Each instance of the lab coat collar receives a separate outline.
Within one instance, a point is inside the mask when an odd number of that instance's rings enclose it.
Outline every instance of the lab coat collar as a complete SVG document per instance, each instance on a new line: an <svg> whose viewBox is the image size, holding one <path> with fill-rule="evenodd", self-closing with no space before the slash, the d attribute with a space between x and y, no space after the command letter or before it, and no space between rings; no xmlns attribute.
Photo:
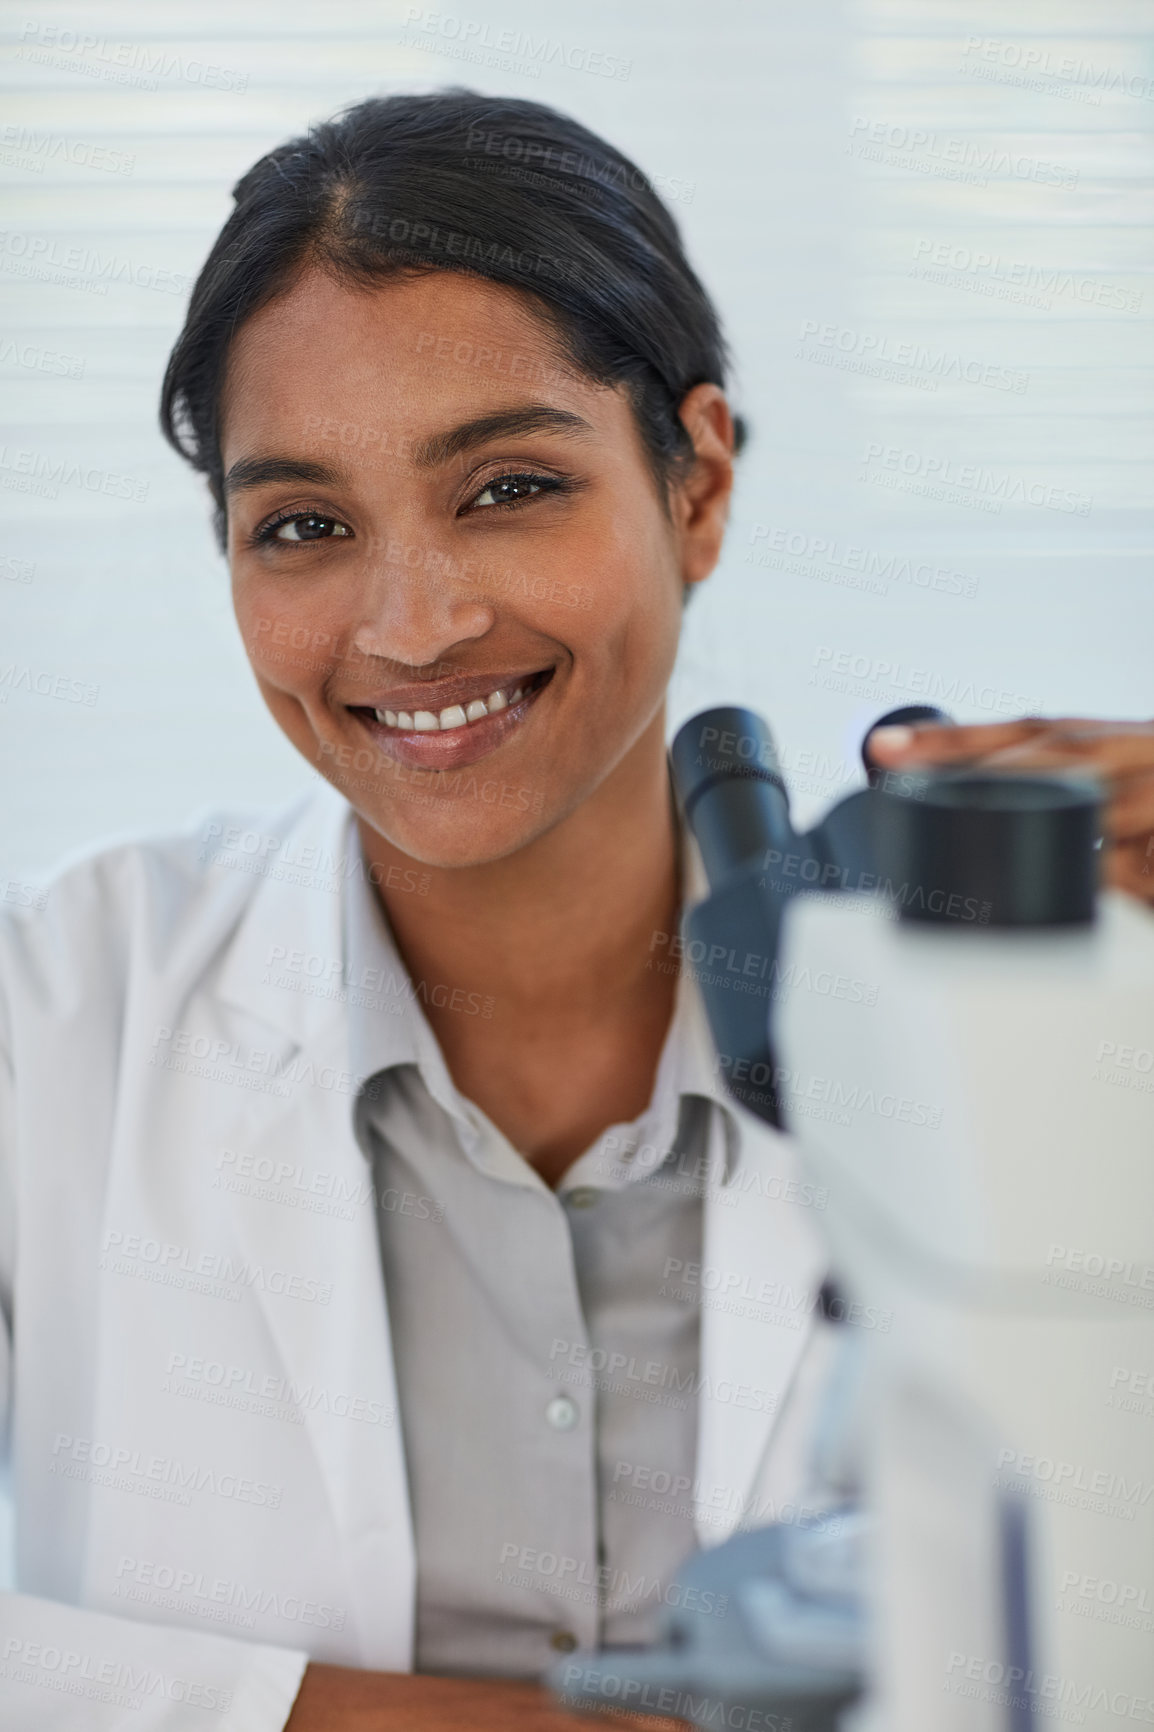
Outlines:
<svg viewBox="0 0 1154 1732"><path fill-rule="evenodd" d="M698 1534L704 1544L723 1538L738 1518L738 1505L752 1484L810 1333L810 1312L825 1260L811 1208L797 1201L798 1161L791 1141L729 1102L706 1059L696 1073L695 1087L718 1101L706 1194L703 1262L697 1281L702 1312L702 1363L721 1396L701 1402L698 1444ZM343 979L343 903L365 867L347 803L327 786L301 803L265 836L221 837L215 870L255 872L260 881L221 964L218 996L281 1031L313 1065L351 1068L349 987ZM353 1132L350 1091L307 1090L308 1141L354 1180L364 1164ZM297 1148L304 1132L300 1104L267 1112L253 1100L255 1146L282 1153L286 1142ZM292 1372L305 1377L320 1374L332 1337L276 1329ZM406 1016L378 1018L386 1046L376 1045L371 1063L378 1069L387 1049L401 1062L415 1057ZM248 1211L247 1237L253 1259L285 1250L272 1242L276 1210ZM365 1278L361 1301L381 1306L379 1274L367 1223L360 1250ZM318 1219L303 1216L295 1225L301 1257L317 1248ZM692 1046L701 1054L708 1050L700 991L693 986L693 1015L702 1019ZM690 899L704 887L698 861L686 886ZM334 1484L351 1464L329 1459ZM762 1406L741 1393L754 1388L766 1392ZM345 1322L355 1335L355 1306ZM363 1079L351 1075L352 1094Z"/></svg>
<svg viewBox="0 0 1154 1732"><path fill-rule="evenodd" d="M343 976L343 907L350 879L366 871L348 803L325 782L282 816L269 819L268 826L221 827L210 857L213 870L223 874L248 873L258 882L221 964L216 994L305 1047L345 1025L349 987Z"/></svg>

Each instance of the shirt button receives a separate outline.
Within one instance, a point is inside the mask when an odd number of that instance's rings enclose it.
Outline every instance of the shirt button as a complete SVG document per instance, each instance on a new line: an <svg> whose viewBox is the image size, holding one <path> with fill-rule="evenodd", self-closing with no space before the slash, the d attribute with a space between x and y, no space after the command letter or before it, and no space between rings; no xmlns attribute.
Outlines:
<svg viewBox="0 0 1154 1732"><path fill-rule="evenodd" d="M594 1187L576 1187L565 1194L565 1200L572 1208L581 1209L587 1208L593 1205L598 1201L599 1193Z"/></svg>
<svg viewBox="0 0 1154 1732"><path fill-rule="evenodd" d="M562 1431L570 1429L575 1425L578 1417L577 1405L568 1396L557 1396L550 1401L545 1410L546 1419L551 1426Z"/></svg>
<svg viewBox="0 0 1154 1732"><path fill-rule="evenodd" d="M578 1646L578 1639L572 1632L562 1630L554 1633L550 1639L550 1644L554 1650L565 1653L573 1652Z"/></svg>

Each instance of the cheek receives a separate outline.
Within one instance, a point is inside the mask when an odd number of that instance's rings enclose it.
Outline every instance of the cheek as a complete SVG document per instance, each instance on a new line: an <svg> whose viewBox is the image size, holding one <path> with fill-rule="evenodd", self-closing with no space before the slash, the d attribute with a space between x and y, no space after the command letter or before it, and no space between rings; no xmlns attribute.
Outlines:
<svg viewBox="0 0 1154 1732"><path fill-rule="evenodd" d="M258 678L289 692L307 690L325 677L337 656L340 640L334 622L327 621L314 596L243 576L233 580L233 607L247 656Z"/></svg>

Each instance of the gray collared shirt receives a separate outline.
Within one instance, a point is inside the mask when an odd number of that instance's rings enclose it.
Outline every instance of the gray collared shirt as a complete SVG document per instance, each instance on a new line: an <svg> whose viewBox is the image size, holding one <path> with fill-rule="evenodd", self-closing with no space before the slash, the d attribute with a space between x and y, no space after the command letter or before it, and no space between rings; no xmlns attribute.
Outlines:
<svg viewBox="0 0 1154 1732"><path fill-rule="evenodd" d="M662 1295L662 1272L700 1259L704 1186L725 1180L728 1145L723 1098L698 989L683 974L649 1106L633 1124L611 1126L551 1189L491 1121L456 1089L420 1001L429 988L408 979L374 889L359 875L351 879L346 928L346 979L366 985L350 992L353 1073L366 1078L354 1106L357 1137L372 1167L417 1553L416 1669L444 1673L535 1676L569 1648L643 1643L653 1638L674 1574L696 1543L689 1500L696 1462L699 1308ZM459 1014L485 1014L485 999L461 994ZM700 882L700 870L687 845L687 870ZM670 1495L636 1495L638 1482Z"/></svg>

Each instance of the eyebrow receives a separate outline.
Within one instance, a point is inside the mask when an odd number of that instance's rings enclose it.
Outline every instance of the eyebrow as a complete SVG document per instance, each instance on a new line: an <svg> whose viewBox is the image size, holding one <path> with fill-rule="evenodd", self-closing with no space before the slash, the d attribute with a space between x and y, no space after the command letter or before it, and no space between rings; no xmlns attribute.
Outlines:
<svg viewBox="0 0 1154 1732"><path fill-rule="evenodd" d="M585 436L594 433L591 425L579 415L547 404L528 403L480 417L418 443L413 452L413 463L422 468L435 467L475 445L497 436L514 436L553 431Z"/></svg>
<svg viewBox="0 0 1154 1732"><path fill-rule="evenodd" d="M409 455L418 468L435 468L476 445L498 436L522 436L537 432L562 432L581 437L594 434L591 424L577 414L550 405L529 403L477 418L415 443ZM339 486L346 476L340 467L298 458L270 456L241 458L231 466L223 482L227 495L272 484L295 482L315 486Z"/></svg>
<svg viewBox="0 0 1154 1732"><path fill-rule="evenodd" d="M272 456L242 458L232 465L224 479L224 492L229 494L276 483L297 482L318 486L338 486L343 474L331 466L299 459Z"/></svg>

